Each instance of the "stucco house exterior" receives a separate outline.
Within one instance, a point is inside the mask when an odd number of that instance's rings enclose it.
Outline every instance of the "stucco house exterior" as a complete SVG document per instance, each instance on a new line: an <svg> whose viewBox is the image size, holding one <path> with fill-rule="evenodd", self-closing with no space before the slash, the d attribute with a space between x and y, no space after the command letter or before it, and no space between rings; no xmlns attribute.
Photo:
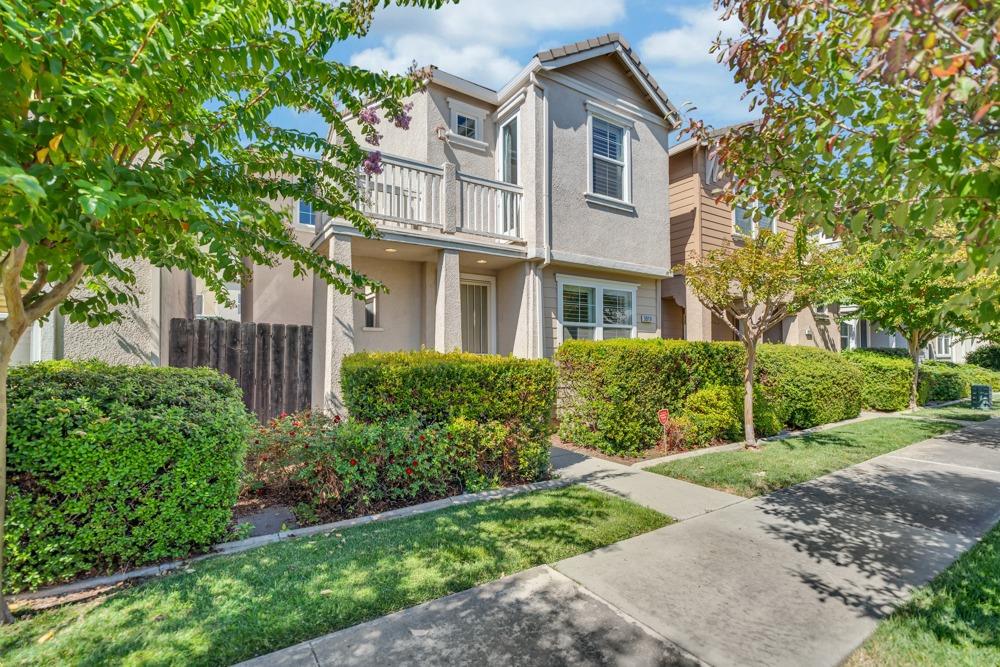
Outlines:
<svg viewBox="0 0 1000 667"><path fill-rule="evenodd" d="M680 116L624 38L611 34L539 53L510 82L497 91L433 68L428 88L413 97L409 130L380 126L383 173L364 177L365 210L382 231L379 240L367 239L341 221L316 219L306 207L291 207L298 224L311 219L318 231L312 247L384 283L390 290L358 301L316 280L311 293L295 290L301 320L315 322L314 404L339 407L339 364L344 355L360 350L434 349L549 357L566 338L660 337L661 281L670 275L669 132L676 127ZM291 287L255 277L252 299L254 312L263 312L261 302L275 286L290 309Z"/></svg>
<svg viewBox="0 0 1000 667"><path fill-rule="evenodd" d="M774 232L794 233L793 225L785 221L769 219L754 221L746 211L717 200L720 185L718 166L706 145L694 138L677 143L669 149L670 237L672 276L664 279L661 290L661 323L664 337L701 341L734 340L734 334L728 326L701 304L683 275L683 263L690 258L700 257L714 249L741 243L746 236L756 234L762 225ZM840 349L836 306L815 305L787 318L765 334L765 341L812 346L834 351Z"/></svg>

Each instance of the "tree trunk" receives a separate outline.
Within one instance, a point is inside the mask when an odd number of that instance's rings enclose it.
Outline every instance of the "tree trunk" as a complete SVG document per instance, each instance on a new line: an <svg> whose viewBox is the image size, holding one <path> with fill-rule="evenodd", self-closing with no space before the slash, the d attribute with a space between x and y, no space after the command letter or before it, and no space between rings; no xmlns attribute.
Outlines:
<svg viewBox="0 0 1000 667"><path fill-rule="evenodd" d="M758 447L755 436L755 428L753 414L753 385L755 365L756 349L756 341L745 343L747 358L744 375L744 420L745 448L750 449L757 449Z"/></svg>
<svg viewBox="0 0 1000 667"><path fill-rule="evenodd" d="M14 618L10 611L3 593L4 577L4 554L6 499L7 491L6 487L7 473L6 457L7 449L7 378L9 366L17 339L6 331L0 331L0 625L14 623Z"/></svg>
<svg viewBox="0 0 1000 667"><path fill-rule="evenodd" d="M909 405L909 409L913 410L917 408L919 383L920 358L921 348L919 344L919 338L915 333L912 338L908 341L909 352L914 365L913 368L913 374L911 380L911 387Z"/></svg>

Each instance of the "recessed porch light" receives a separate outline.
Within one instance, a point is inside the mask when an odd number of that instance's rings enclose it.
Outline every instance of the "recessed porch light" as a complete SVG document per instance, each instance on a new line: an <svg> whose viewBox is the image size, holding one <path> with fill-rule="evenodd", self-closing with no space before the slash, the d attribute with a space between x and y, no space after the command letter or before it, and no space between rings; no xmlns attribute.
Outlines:
<svg viewBox="0 0 1000 667"><path fill-rule="evenodd" d="M476 263L479 264L486 264L487 262L488 261L484 259L483 259L476 260Z"/></svg>
<svg viewBox="0 0 1000 667"><path fill-rule="evenodd" d="M385 252L390 253L395 253L399 251L395 248L390 248L392 247L388 248L385 248Z"/></svg>

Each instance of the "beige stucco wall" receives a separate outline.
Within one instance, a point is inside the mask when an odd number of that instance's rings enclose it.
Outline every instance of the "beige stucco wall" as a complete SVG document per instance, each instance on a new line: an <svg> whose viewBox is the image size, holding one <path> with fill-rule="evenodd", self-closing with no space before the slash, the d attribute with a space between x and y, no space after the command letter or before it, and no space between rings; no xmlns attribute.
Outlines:
<svg viewBox="0 0 1000 667"><path fill-rule="evenodd" d="M281 324L311 324L312 316L312 276L294 277L291 262L281 261L273 267L255 266L253 270L253 279L251 289L253 297L251 313L254 321ZM313 231L303 228L295 228L294 233L301 244L308 246L314 235Z"/></svg>
<svg viewBox="0 0 1000 667"><path fill-rule="evenodd" d="M588 186L588 112L585 104L590 97L547 77L545 81L551 126L552 164L552 248L555 253L567 253L581 257L579 263L608 266L619 263L669 269L668 137L666 128L645 120L635 120L630 132L629 157L631 179L630 190L635 213L625 212L587 201L584 196Z"/></svg>
<svg viewBox="0 0 1000 667"><path fill-rule="evenodd" d="M355 346L357 350L386 351L413 350L420 349L423 344L423 271L435 271L434 265L426 262L389 261L357 256L353 259L354 268L370 278L376 279L385 284L389 291L378 295L379 328L369 330L364 328L365 319L364 302L356 299L353 308L356 335Z"/></svg>

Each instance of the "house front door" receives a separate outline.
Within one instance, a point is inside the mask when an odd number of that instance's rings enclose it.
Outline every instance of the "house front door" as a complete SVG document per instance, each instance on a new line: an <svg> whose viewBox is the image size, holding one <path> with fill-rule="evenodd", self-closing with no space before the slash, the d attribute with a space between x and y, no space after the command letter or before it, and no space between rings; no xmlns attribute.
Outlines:
<svg viewBox="0 0 1000 667"><path fill-rule="evenodd" d="M495 352L495 324L494 285L490 277L463 277L460 284L461 298L462 349L466 352L482 354Z"/></svg>

